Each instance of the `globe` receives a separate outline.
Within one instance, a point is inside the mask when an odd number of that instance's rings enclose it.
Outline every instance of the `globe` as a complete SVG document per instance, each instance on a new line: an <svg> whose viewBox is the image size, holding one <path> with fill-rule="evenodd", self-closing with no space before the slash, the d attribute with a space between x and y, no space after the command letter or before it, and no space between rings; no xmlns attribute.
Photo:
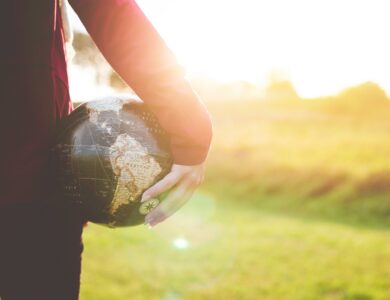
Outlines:
<svg viewBox="0 0 390 300"><path fill-rule="evenodd" d="M60 122L53 148L53 164L56 184L59 197L62 201L67 201L80 205L87 220L96 223L114 227L138 225L144 222L145 215L153 209L160 203L161 199L154 198L142 203L140 202L143 192L162 178L170 171L172 164L172 157L170 151L168 134L162 129L157 119L142 101L136 98L128 98L111 97L103 99L87 102L78 107L68 116Z"/></svg>

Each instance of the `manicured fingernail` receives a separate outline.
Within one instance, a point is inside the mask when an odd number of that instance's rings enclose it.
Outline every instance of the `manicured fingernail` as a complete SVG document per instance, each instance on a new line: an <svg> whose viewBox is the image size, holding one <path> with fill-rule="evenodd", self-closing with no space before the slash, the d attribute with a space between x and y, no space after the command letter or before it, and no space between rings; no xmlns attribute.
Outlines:
<svg viewBox="0 0 390 300"><path fill-rule="evenodd" d="M147 228L152 228L156 223L156 221L152 218L147 218L149 219L145 219L145 224L149 227Z"/></svg>
<svg viewBox="0 0 390 300"><path fill-rule="evenodd" d="M150 223L151 228L155 227L156 225L160 223L159 221L155 221Z"/></svg>
<svg viewBox="0 0 390 300"><path fill-rule="evenodd" d="M144 224L149 228L147 229L151 229L154 227L150 224L145 222Z"/></svg>
<svg viewBox="0 0 390 300"><path fill-rule="evenodd" d="M152 217L148 216L145 217L145 222L150 224L153 220L154 221Z"/></svg>

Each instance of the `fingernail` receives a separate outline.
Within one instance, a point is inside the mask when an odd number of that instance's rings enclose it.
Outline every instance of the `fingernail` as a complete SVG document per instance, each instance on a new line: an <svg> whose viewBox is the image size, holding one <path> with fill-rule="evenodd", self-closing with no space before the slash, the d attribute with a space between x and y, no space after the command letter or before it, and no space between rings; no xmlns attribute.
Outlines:
<svg viewBox="0 0 390 300"><path fill-rule="evenodd" d="M145 217L145 222L150 224L150 223L154 221L154 219L152 217L148 216Z"/></svg>
<svg viewBox="0 0 390 300"><path fill-rule="evenodd" d="M152 228L156 226L156 225L160 223L159 221L154 221L149 224L150 226L150 228Z"/></svg>
<svg viewBox="0 0 390 300"><path fill-rule="evenodd" d="M143 224L145 225L149 228L147 229L151 229L154 227L152 225L146 222Z"/></svg>
<svg viewBox="0 0 390 300"><path fill-rule="evenodd" d="M155 224L155 219L148 217L150 218L145 218L145 224L149 227L147 228L152 228Z"/></svg>

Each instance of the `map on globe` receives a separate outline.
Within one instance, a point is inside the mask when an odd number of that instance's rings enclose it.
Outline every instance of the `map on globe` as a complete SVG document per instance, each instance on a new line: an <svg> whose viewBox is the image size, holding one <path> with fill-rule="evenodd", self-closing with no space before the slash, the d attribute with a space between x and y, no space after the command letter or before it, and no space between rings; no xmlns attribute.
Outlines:
<svg viewBox="0 0 390 300"><path fill-rule="evenodd" d="M159 199L152 199L141 205L140 200L143 192L169 172L172 162L169 150L169 140L165 131L160 127L157 119L146 107L143 103L133 99L125 100L113 97L102 100L87 102L73 111L63 127L63 132L57 146L59 150L59 159L61 166L60 177L65 195L73 201L82 203L90 213L92 220L114 227L120 224L129 224L142 222L142 217L159 204Z"/></svg>
<svg viewBox="0 0 390 300"><path fill-rule="evenodd" d="M134 138L125 133L117 135L114 143L110 148L110 159L114 174L118 176L118 179L113 200L110 209L111 213L116 213L119 207L127 204L131 201L135 201L142 193L146 189L151 185L156 177L160 174L162 170L158 162L148 153L148 149ZM116 101L112 101L103 105L98 102L87 104L91 114L90 121L106 130L109 134L113 134L114 129L106 122L102 123L98 122L100 111L112 110L116 112L119 119L119 113L122 108L120 101L116 99Z"/></svg>

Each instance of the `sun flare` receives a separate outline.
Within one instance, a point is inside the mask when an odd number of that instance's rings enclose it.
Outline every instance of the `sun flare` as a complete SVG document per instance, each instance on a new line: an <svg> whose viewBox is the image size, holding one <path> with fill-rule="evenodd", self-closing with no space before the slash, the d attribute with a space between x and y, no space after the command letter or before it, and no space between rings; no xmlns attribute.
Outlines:
<svg viewBox="0 0 390 300"><path fill-rule="evenodd" d="M179 60L191 76L204 76L218 81L245 80L264 85L270 73L276 70L291 80L300 95L304 97L313 97L335 93L349 86L366 81L376 81L390 94L390 42L387 37L390 20L388 14L390 3L385 0L295 0L243 0L239 2L230 0L141 0L137 1L176 54Z"/></svg>
<svg viewBox="0 0 390 300"><path fill-rule="evenodd" d="M261 84L272 70L279 70L292 80L299 93L304 96L317 96L336 92L348 86L370 80L378 82L390 92L390 57L390 43L387 38L390 21L387 14L390 8L389 1L347 0L342 1L330 0L247 0L239 1L221 0L173 1L141 0L139 3L157 26L190 73L203 75L220 80L245 79Z"/></svg>

